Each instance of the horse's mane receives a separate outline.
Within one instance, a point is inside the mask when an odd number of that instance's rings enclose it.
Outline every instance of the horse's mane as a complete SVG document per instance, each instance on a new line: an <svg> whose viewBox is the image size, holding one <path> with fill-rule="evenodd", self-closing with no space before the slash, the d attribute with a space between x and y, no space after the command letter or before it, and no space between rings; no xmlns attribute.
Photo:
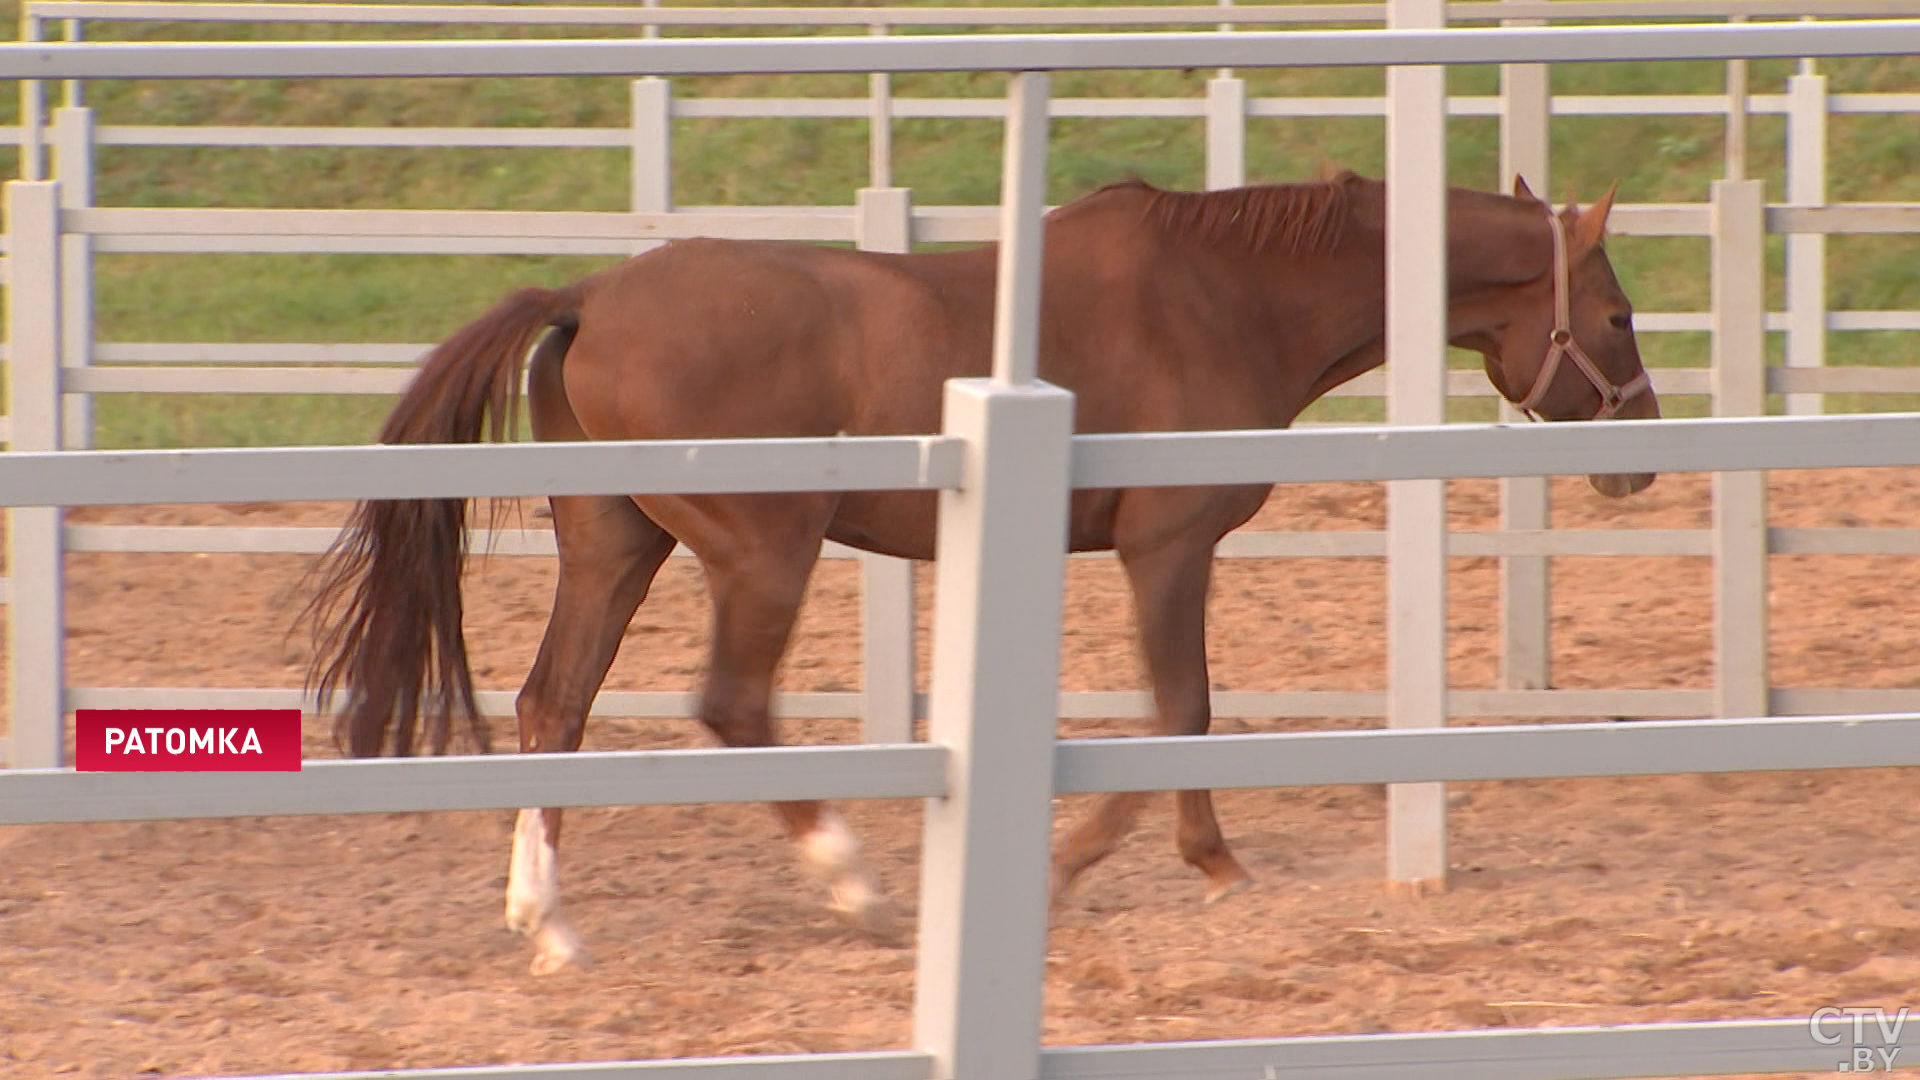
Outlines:
<svg viewBox="0 0 1920 1080"><path fill-rule="evenodd" d="M1322 182L1254 186L1207 192L1167 191L1137 178L1110 185L1106 190L1134 190L1146 195L1144 218L1171 232L1211 242L1238 243L1258 252L1277 246L1294 255L1328 251L1340 242L1349 207L1349 182L1356 175L1347 172Z"/></svg>

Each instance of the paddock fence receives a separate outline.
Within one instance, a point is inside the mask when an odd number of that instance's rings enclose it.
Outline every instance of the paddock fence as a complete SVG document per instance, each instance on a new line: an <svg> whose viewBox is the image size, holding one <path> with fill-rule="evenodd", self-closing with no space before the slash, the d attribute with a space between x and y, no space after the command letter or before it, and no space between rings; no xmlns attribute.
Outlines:
<svg viewBox="0 0 1920 1080"><path fill-rule="evenodd" d="M316 763L293 777L82 774L57 768L0 771L0 823L782 798L926 797L913 1048L853 1055L437 1070L418 1077L854 1077L975 1080L1010 1077L1605 1077L1829 1069L1838 1064L1809 1019L1042 1049L1039 1044L1051 798L1059 792L1383 782L1399 812L1389 850L1404 878L1444 873L1445 780L1920 765L1920 714L1446 729L1445 669L1430 648L1390 672L1387 731L1055 742L1065 506L1072 487L1363 480L1390 484L1389 550L1398 566L1445 570L1443 478L1632 471L1712 471L1735 480L1769 469L1920 465L1920 413L1849 417L1736 417L1588 425L1438 425L1445 392L1443 275L1416 272L1444 259L1443 218L1401 217L1388 239L1395 425L1374 429L1072 436L1070 394L1034 381L1039 233L1050 70L1237 64L1390 64L1389 201L1436 206L1443 179L1430 165L1444 137L1440 63L1640 58L1920 53L1920 20L1829 26L1663 27L1657 37L1612 28L1444 30L1439 5L1402 0L1387 31L1343 34L1062 35L1039 40L521 42L391 49L359 43L128 47L0 45L0 78L477 75L1022 69L1011 82L1001 218L1000 311L992 378L950 383L941 435L886 439L110 452L61 450L58 409L15 414L15 451L0 456L0 504L11 507L16 649L42 629L18 618L26 590L57 595L61 505L691 491L938 490L941 505L928 742L908 745ZM65 214L57 181L16 181L9 186L9 379L54 398L61 353L53 300ZM1396 645L1435 645L1430 580L1394 570ZM1722 181L1714 223L1741 218L1749 256L1769 214L1753 181ZM1765 383L1757 364L1717 369L1721 397L1751 400ZM26 691L36 738L59 729L61 700ZM1719 358L1757 344L1758 306L1745 313L1746 336L1722 335ZM1860 1044L1880 1049L1920 1040L1866 1031ZM1743 558L1765 554L1765 529L1742 534ZM1730 266L1716 278L1716 300L1736 299Z"/></svg>
<svg viewBox="0 0 1920 1080"><path fill-rule="evenodd" d="M892 186L893 121L929 117L1006 118L1003 100L896 98L889 73L879 72L866 99L681 97L659 76L634 81L626 128L310 128L96 125L79 79L59 82L62 105L47 112L44 80L23 81L22 175L58 179L60 195L49 222L25 226L55 246L25 253L38 275L57 263L56 288L22 316L54 311L58 344L57 370L19 373L14 410L63 415L56 438L30 419L15 448L91 446L91 401L98 394L298 393L394 394L427 344L114 343L94 340L92 256L125 253L629 254L675 236L707 235L855 243L875 250L904 250L916 243L993 241L999 233L993 208L913 205L912 192ZM1920 689L1774 687L1768 671L1764 565L1770 554L1920 554L1920 530L1769 528L1758 491L1729 492L1711 529L1553 530L1545 478L1502 479L1500 528L1447 535L1447 555L1500 558L1502 666L1499 688L1451 692L1450 715L1480 717L1783 715L1920 708ZM1711 332L1715 366L1657 371L1663 396L1709 395L1717 415L1763 415L1769 394L1785 394L1789 412L1819 412L1824 393L1920 393L1920 368L1827 366L1827 332L1920 329L1920 311L1826 311L1824 237L1835 233L1920 232L1920 207L1882 204L1826 205L1827 117L1920 111L1920 94L1831 94L1809 59L1782 94L1748 94L1745 58L1730 58L1724 95L1551 95L1544 64L1506 64L1499 97L1453 96L1450 115L1502 117L1503 167L1547 191L1551 116L1714 115L1725 117L1728 177L1708 204L1619 206L1610 220L1623 236L1708 236L1713 247L1714 311L1640 313L1642 333ZM93 206L97 151L116 146L612 147L630 152L631 213L143 209ZM30 41L56 31L79 43L91 24L152 22L624 27L646 34L661 26L729 31L777 26L886 31L933 26L1166 28L1220 19L1242 28L1383 21L1383 4L1199 8L812 9L475 7L33 1L23 16ZM1550 558L1588 555L1713 557L1719 610L1712 689L1552 688ZM866 117L870 126L869 183L851 207L676 207L671 186L673 121L684 117ZM781 695L778 711L794 718L861 717L868 742L911 741L928 708L916 662L913 578L909 564L829 546L828 557L863 560L862 690ZM1050 99L1050 117L1200 117L1205 123L1208 186L1244 183L1248 121L1279 117L1386 115L1387 97L1249 98L1245 80L1223 67L1198 99ZM1920 0L1844 0L1816 5L1775 0L1530 3L1450 3L1448 19L1522 26L1588 18L1855 19L1920 12ZM304 704L298 689L75 687L31 649L12 658L15 693L37 703L25 715L72 708L290 706ZM332 529L91 526L58 528L58 548L75 552L312 553L326 548ZM1388 690L1216 691L1213 711L1221 718L1386 716ZM1222 558L1387 557L1389 531L1239 532L1220 545ZM1745 172L1747 118L1783 114L1788 126L1787 203L1765 207ZM1151 704L1144 691L1064 693L1060 713L1077 718L1145 716ZM595 704L597 715L680 717L690 712L689 694L607 692ZM1786 310L1766 311L1763 263L1751 257L1769 234L1785 235L1789 260ZM0 579L13 619L59 634L58 600L46 588L18 593ZM475 537L498 555L551 555L551 534L515 531ZM49 764L58 743L48 734L13 740L16 763ZM1478 372L1448 372L1450 397L1492 397ZM1389 379L1376 371L1334 391L1337 396L1383 397ZM1767 334L1787 332L1787 367L1767 368L1762 358ZM511 714L511 693L482 694L489 714Z"/></svg>

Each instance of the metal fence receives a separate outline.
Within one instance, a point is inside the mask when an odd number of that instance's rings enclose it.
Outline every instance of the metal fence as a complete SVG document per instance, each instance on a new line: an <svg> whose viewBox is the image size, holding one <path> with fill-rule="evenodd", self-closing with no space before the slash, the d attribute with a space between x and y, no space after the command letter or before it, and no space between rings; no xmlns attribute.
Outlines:
<svg viewBox="0 0 1920 1080"><path fill-rule="evenodd" d="M66 104L45 116L40 81L23 82L23 172L34 179L51 164L62 196L50 223L61 269L42 310L58 312L59 370L23 374L15 411L64 409L60 446L89 446L91 396L112 393L395 393L426 345L96 343L91 323L92 255L128 252L629 253L666 238L693 234L845 242L899 251L916 242L991 241L999 230L991 208L913 206L910 192L889 186L894 118L1006 116L1002 100L897 99L882 71L865 99L676 98L665 78L636 80L627 128L455 129L96 126L74 79L63 83ZM1496 717L1778 715L1920 708L1920 689L1775 688L1767 670L1767 554L1920 554L1920 530L1769 528L1758 481L1727 479L1710 530L1551 530L1545 478L1503 479L1501 529L1446 536L1446 553L1501 558L1502 677L1499 689L1453 692L1451 715ZM1829 233L1920 232L1920 206L1825 205L1827 115L1920 111L1920 94L1828 94L1823 76L1802 70L1783 95L1747 95L1743 58L1729 59L1729 92L1721 95L1550 96L1543 64L1507 64L1499 97L1453 97L1449 113L1502 117L1503 167L1547 190L1547 132L1551 115L1706 114L1727 117L1729 178L1706 205L1623 205L1610 219L1617 234L1710 237L1715 285L1712 312L1642 312L1642 332L1711 331L1714 367L1659 371L1662 394L1711 394L1717 415L1763 415L1769 393L1785 393L1790 412L1818 411L1824 392L1920 392L1920 369L1825 366L1826 331L1920 328L1920 311L1826 311L1824 239ZM626 147L631 153L632 214L95 209L91 195L96 148L126 146L473 146ZM56 26L77 41L88 23L108 21L751 27L1049 26L1087 24L1161 28L1218 16L1242 27L1383 20L1384 5L1080 9L682 9L74 2L43 0L26 8L30 39ZM1551 689L1550 558L1572 554L1714 557L1718 611L1713 689ZM669 170L675 117L866 116L871 124L870 185L850 208L675 208ZM791 717L862 717L869 742L909 741L927 706L916 685L912 572L902 561L863 555L862 691L782 695L777 708ZM1210 187L1242 182L1249 118L1386 114L1388 98L1248 98L1245 81L1222 69L1201 99L1052 99L1048 115L1204 117ZM1594 17L1849 18L1920 12L1920 0L1850 0L1813 6L1780 0L1522 3L1448 4L1449 19L1513 24ZM334 534L320 529L69 526L55 534L64 551L318 552ZM71 687L30 648L12 659L15 695L75 707L289 706L302 702L296 689ZM1219 717L1384 717L1387 690L1216 692ZM1386 556L1385 531L1236 533L1220 547L1222 557ZM1788 204L1766 207L1758 181L1745 181L1745 122L1754 114L1781 113L1788 120ZM1063 694L1063 716L1138 717L1150 708L1142 691ZM600 715L684 716L687 694L606 693L595 706ZM1761 246L1768 234L1785 234L1789 261L1786 311L1767 313ZM20 590L12 618L57 637L59 607L47 590ZM551 554L549 535L509 533L479 539L501 554ZM1447 374L1448 395L1485 398L1494 392L1476 372ZM1376 371L1334 391L1341 396L1382 396L1388 376ZM1788 367L1764 367L1765 335L1786 330ZM13 760L47 762L48 737L30 735ZM26 420L16 448L47 446L38 421ZM511 713L510 693L482 695L487 712ZM855 555L829 544L829 558Z"/></svg>
<svg viewBox="0 0 1920 1080"><path fill-rule="evenodd" d="M1802 1020L1044 1049L1039 1046L1050 800L1056 792L1387 782L1398 815L1390 849L1404 877L1444 873L1444 780L1920 764L1920 716L1857 716L1445 730L1444 662L1435 667L1434 580L1394 574L1411 614L1390 629L1409 663L1393 667L1386 706L1392 731L1054 743L1065 504L1071 487L1379 479L1390 484L1389 548L1399 566L1445 567L1440 477L1635 471L1719 471L1736 481L1765 469L1920 464L1920 414L1637 422L1606 425L1395 427L1379 430L1071 436L1071 395L1034 381L1038 234L1049 68L1390 63L1390 77L1389 200L1437 198L1443 178L1430 166L1442 135L1440 63L1639 57L1920 53L1920 20L1847 26L1483 31L1439 29L1439 4L1405 0L1392 13L1402 29L1347 35L1060 36L1027 41L803 42L495 43L389 49L367 44L97 47L0 46L0 77L472 75L1024 68L1012 81L1001 223L1001 306L992 379L950 383L943 433L920 438L474 447L414 447L92 453L59 450L59 409L18 412L15 452L0 456L0 505L9 505L16 602L58 603L61 505L172 501L500 495L567 492L933 489L941 491L929 745L317 763L295 777L89 775L57 769L0 771L0 823L260 814L825 797L926 796L913 1050L806 1058L441 1070L435 1076L888 1078L1125 1077L1607 1077L1834 1068L1834 1054ZM62 211L57 181L9 185L9 372L17 402L53 402L61 353L54 299L66 217L117 211ZM1445 257L1442 216L1429 228L1397 226L1387 241L1396 420L1429 421L1445 398L1443 275L1404 272ZM1712 214L1728 261L1752 254L1768 213L1751 181L1723 181ZM1746 355L1761 331L1748 280L1724 265L1716 283L1717 318L1743 320L1718 336L1719 360ZM13 719L41 739L61 722L59 687L27 689ZM1758 364L1717 367L1722 400L1749 403L1764 385ZM14 612L13 641L58 664L58 639ZM1765 556L1764 529L1723 538L1723 560Z"/></svg>

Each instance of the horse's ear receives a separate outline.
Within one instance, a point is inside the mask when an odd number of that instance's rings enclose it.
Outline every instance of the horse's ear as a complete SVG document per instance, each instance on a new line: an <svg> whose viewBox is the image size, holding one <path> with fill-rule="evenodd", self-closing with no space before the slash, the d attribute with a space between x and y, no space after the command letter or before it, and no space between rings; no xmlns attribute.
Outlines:
<svg viewBox="0 0 1920 1080"><path fill-rule="evenodd" d="M1534 195L1521 174L1515 172L1513 180L1512 195L1516 198L1539 202L1538 197Z"/></svg>
<svg viewBox="0 0 1920 1080"><path fill-rule="evenodd" d="M1583 248L1596 246L1604 240L1606 222L1617 193L1619 181L1615 181L1602 198L1575 219L1574 236L1576 246Z"/></svg>

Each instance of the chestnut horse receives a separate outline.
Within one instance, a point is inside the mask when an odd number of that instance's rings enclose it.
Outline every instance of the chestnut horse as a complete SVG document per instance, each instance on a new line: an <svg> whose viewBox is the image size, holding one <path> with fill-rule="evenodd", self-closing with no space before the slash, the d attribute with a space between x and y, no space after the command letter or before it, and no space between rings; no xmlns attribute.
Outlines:
<svg viewBox="0 0 1920 1080"><path fill-rule="evenodd" d="M943 382L988 372L997 256L991 247L931 254L877 254L809 245L698 239L669 245L559 289L521 289L433 350L383 428L383 443L465 443L510 430L525 369L533 435L540 440L857 436L939 432ZM1384 362L1384 185L1349 173L1321 182L1185 194L1127 181L1052 211L1046 222L1039 376L1075 393L1078 432L1283 428L1326 391ZM711 652L698 717L727 746L771 745L773 680L823 540L921 561L934 557L936 495L923 491L551 498L560 571L549 625L516 707L522 752L573 751L625 629L677 540L702 561L713 605ZM1448 196L1449 338L1482 354L1493 386L1531 414L1554 420L1658 416L1623 294L1601 243L1612 192L1591 208L1555 211L1518 185L1513 196L1454 189ZM410 754L420 734L434 753L446 751L456 713L484 748L461 626L466 503L462 499L367 501L317 572L324 576L310 610L318 644L309 680L322 703L349 687L336 732L351 755ZM1204 620L1215 544L1260 509L1269 485L1075 491L1069 518L1072 550L1116 550L1131 587L1161 734L1198 735L1210 727ZM558 900L559 809L524 809L517 820L507 893L507 922L536 943L536 974L585 958ZM839 911L870 926L885 913L844 823L825 804L795 801L774 807ZM1178 793L1178 850L1219 898L1250 880L1224 840L1207 791ZM1112 795L1063 842L1055 861L1056 894L1115 848L1147 796ZM1652 475L1592 477L1598 491L1618 498L1646 487Z"/></svg>

